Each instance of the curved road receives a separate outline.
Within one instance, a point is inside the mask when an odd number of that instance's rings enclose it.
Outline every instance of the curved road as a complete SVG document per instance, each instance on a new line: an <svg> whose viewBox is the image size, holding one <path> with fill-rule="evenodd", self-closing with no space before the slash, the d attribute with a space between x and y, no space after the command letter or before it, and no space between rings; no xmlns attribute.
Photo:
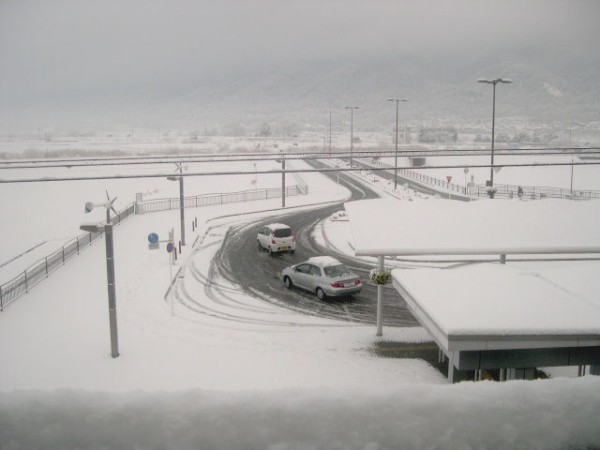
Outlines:
<svg viewBox="0 0 600 450"><path fill-rule="evenodd" d="M285 305L291 309L307 314L356 322L376 324L376 287L364 283L362 291L354 296L331 298L323 302L319 301L314 294L296 289L288 290L284 287L280 274L285 267L301 262L313 256L322 255L332 255L358 273L364 282L373 266L323 247L311 237L313 231L320 221L343 207L341 203L300 212L284 213L280 217L232 227L224 240L224 244L214 257L212 267L223 277L241 286L245 291L266 301ZM295 254L285 253L271 257L265 250L259 250L256 241L258 229L266 224L275 221L285 222L295 230L297 241L297 249ZM385 288L383 311L383 323L387 326L419 326L417 322L408 310L405 302L399 295L395 289L390 286ZM340 182L351 191L353 200L373 198L377 197L376 193L367 187L356 187L344 174L340 174Z"/></svg>

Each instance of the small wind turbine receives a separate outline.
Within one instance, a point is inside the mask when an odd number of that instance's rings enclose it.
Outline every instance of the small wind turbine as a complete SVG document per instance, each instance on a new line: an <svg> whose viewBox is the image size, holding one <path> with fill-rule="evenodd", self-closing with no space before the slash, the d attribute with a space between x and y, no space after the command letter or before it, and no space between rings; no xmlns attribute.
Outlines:
<svg viewBox="0 0 600 450"><path fill-rule="evenodd" d="M106 189L106 193L107 201L104 203L100 203L86 202L85 207L85 213L89 213L96 207L104 207L106 210L106 223L111 223L110 214L111 209L115 215L118 215L117 211L115 210L113 205L117 197L116 197L111 200L107 190Z"/></svg>

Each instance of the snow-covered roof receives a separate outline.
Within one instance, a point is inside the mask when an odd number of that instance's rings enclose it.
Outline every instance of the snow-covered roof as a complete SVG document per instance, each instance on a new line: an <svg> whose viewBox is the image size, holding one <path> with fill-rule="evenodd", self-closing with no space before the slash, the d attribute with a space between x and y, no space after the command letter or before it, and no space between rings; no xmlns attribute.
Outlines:
<svg viewBox="0 0 600 450"><path fill-rule="evenodd" d="M445 351L460 351L595 346L600 345L600 283L597 276L600 263L588 262L542 263L526 270L523 265L474 264L448 269L396 269L392 271L394 285L406 301L413 314L427 329ZM465 203L442 200L407 202L395 200L369 200L346 203L356 255L450 255L562 253L600 253L600 201L579 202L563 200L520 201L516 200L487 200Z"/></svg>
<svg viewBox="0 0 600 450"><path fill-rule="evenodd" d="M399 255L463 255L517 253L523 254L542 253L600 253L600 201L539 200L533 201L516 200L484 200L465 203L445 200L433 200L414 202L391 200L364 200L345 203L354 241L356 256Z"/></svg>
<svg viewBox="0 0 600 450"><path fill-rule="evenodd" d="M440 345L447 350L486 350L523 348L570 347L600 345L600 300L598 293L597 275L600 268L600 262L563 262L544 265L540 269L522 268L500 264L474 264L452 269L396 269L392 271L393 283L406 300L412 312L429 331Z"/></svg>
<svg viewBox="0 0 600 450"><path fill-rule="evenodd" d="M308 259L307 261L311 263L319 266L324 267L341 264L338 260L332 257L328 256L319 256L317 257L313 257Z"/></svg>
<svg viewBox="0 0 600 450"><path fill-rule="evenodd" d="M266 226L273 230L282 229L287 229L291 228L289 226L282 223L272 223Z"/></svg>

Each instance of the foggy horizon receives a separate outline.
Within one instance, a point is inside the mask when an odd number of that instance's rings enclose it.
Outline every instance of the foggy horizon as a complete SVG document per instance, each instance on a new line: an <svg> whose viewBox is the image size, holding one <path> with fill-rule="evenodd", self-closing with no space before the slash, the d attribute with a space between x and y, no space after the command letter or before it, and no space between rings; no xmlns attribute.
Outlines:
<svg viewBox="0 0 600 450"><path fill-rule="evenodd" d="M157 109L175 110L192 102L203 104L189 108L190 120L203 120L212 114L221 122L235 113L246 118L254 112L277 114L283 110L306 117L308 105L298 105L299 99L312 102L316 110L370 96L384 81L399 80L388 87L389 95L413 96L420 100L414 111L424 116L435 109L431 87L445 83L463 90L456 98L469 96L469 90L489 94L474 84L477 76L516 78L514 73L486 73L506 62L507 72L517 71L522 63L551 75L581 97L588 85L568 84L579 64L591 66L581 77L597 90L591 93L590 109L598 108L598 86L591 78L600 61L595 44L600 36L596 23L600 15L600 4L591 0L503 2L465 0L416 2L340 0L294 2L229 0L225 2L180 0L173 2L114 1L102 2L63 0L48 2L22 2L9 0L0 4L0 116L4 122L48 122L63 115L85 121L129 111L124 117L158 117ZM380 63L388 79L366 81L352 72L354 67ZM415 78L431 77L431 85L403 82L404 70L412 70ZM328 94L308 95L294 92L306 90L307 81ZM524 95L512 86L506 97ZM341 80L349 85L343 90L336 90ZM263 78L270 86L255 87ZM573 105L582 103L580 98L570 100ZM334 71L347 68L349 75ZM371 78L381 69L373 67ZM280 88L285 94L269 93ZM515 114L522 108L514 104Z"/></svg>

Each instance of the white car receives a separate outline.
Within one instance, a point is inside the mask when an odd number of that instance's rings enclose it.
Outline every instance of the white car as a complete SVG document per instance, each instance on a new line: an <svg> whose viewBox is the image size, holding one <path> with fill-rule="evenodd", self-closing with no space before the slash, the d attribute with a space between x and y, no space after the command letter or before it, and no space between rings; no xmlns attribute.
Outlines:
<svg viewBox="0 0 600 450"><path fill-rule="evenodd" d="M324 300L328 296L339 296L357 293L361 290L362 284L359 276L354 273L347 267L334 258L325 256L311 258L302 263L285 268L282 272L282 276L285 286L289 289L295 286L316 293L318 300Z"/></svg>
<svg viewBox="0 0 600 450"><path fill-rule="evenodd" d="M271 254L287 251L294 253L296 249L296 240L291 228L285 224L279 223L272 223L261 228L258 233L257 238L257 243L259 250L266 249Z"/></svg>

